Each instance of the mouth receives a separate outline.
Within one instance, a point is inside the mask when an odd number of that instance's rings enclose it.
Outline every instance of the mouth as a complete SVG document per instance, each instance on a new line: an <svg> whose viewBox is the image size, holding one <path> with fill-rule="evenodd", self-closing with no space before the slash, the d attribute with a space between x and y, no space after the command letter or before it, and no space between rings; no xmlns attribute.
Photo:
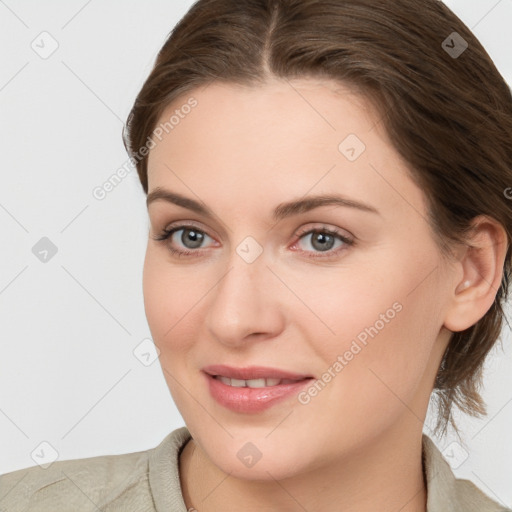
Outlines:
<svg viewBox="0 0 512 512"><path fill-rule="evenodd" d="M256 367L236 368L223 365L215 365L203 368L211 396L221 405L235 412L248 413L255 413L260 412L296 394L311 381L314 377L310 375L293 373L285 370L265 367Z"/></svg>
<svg viewBox="0 0 512 512"><path fill-rule="evenodd" d="M275 368L268 367L254 366L242 368L237 368L224 365L211 365L203 368L203 371L213 377L222 380L225 384L237 387L257 387L272 386L291 383L314 377L311 375L301 374Z"/></svg>
<svg viewBox="0 0 512 512"><path fill-rule="evenodd" d="M291 379L265 378L251 379L239 379L231 378L220 375L216 375L212 378L219 380L223 383L229 386L234 387L242 387L257 388L272 387L277 386L283 384L292 384L304 379L293 380Z"/></svg>

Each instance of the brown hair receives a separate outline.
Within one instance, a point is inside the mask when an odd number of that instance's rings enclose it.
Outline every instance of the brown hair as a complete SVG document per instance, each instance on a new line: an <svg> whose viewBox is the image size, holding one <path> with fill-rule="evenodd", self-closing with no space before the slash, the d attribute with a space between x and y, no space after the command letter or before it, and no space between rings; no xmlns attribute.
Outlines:
<svg viewBox="0 0 512 512"><path fill-rule="evenodd" d="M290 78L313 77L331 79L353 86L375 105L392 144L410 165L411 177L424 192L429 208L429 222L443 254L449 255L451 243L464 243L472 219L481 214L494 218L504 226L509 243L512 231L512 214L505 190L512 185L512 99L510 90L489 56L470 29L439 0L198 0L172 31L159 53L155 65L137 97L128 119L124 135L125 146L136 166L143 189L148 192L146 151L141 155L165 108L179 96L215 80L252 86L265 83L267 77ZM448 420L457 431L452 412L452 405L473 416L486 415L486 406L479 392L484 360L499 337L505 317L501 303L507 299L512 250L508 244L502 282L492 306L476 324L461 332L453 333L438 372L434 388L439 414L435 429L446 432Z"/></svg>

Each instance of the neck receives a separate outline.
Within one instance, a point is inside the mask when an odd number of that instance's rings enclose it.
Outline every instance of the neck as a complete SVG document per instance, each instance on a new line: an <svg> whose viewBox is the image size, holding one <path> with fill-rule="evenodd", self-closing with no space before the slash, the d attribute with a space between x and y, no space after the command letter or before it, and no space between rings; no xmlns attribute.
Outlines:
<svg viewBox="0 0 512 512"><path fill-rule="evenodd" d="M371 512L378 510L382 512L426 512L427 495L422 465L421 425L417 422L413 427L399 433L395 431L384 432L362 449L356 450L334 464L323 466L312 471L281 480L245 480L230 476L213 464L204 451L191 439L180 454L180 474L183 496L188 509L200 512L232 512L242 510L249 512L278 512L316 511Z"/></svg>

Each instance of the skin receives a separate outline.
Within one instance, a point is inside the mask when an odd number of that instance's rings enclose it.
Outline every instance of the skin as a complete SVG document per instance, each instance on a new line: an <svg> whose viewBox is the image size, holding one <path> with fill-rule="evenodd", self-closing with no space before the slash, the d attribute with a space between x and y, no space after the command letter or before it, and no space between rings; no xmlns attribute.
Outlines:
<svg viewBox="0 0 512 512"><path fill-rule="evenodd" d="M501 279L506 246L504 229L492 219L480 217L475 220L474 250L459 246L452 261L443 258L426 221L426 197L409 177L406 164L391 145L379 122L379 116L365 99L339 83L309 79L288 81L270 80L265 86L251 87L214 83L176 100L162 115L163 122L192 95L199 104L149 151L149 193L160 186L204 203L216 214L212 219L159 199L148 206L150 225L143 280L146 315L170 392L193 437L180 454L181 485L187 507L208 511L290 511L425 512L427 498L421 463L422 428L435 377L452 331L463 330L479 320L492 304ZM205 365L222 363L237 367L271 366L320 378L365 328L373 325L397 302L402 308L307 405L293 397L258 414L235 413L212 399L200 371ZM325 206L274 223L270 213L281 202L322 193L338 193L374 206L378 215L346 207ZM198 250L179 230L167 242L153 239L165 228L179 221L190 222L207 235ZM310 234L295 234L321 228L335 229L356 241L350 246L338 240L323 253ZM350 133L365 143L367 150L351 162L337 148ZM250 264L235 251L248 235L254 238L264 251ZM263 456L253 467L245 467L236 454L248 441L254 444ZM199 251L199 257L175 257L168 249Z"/></svg>

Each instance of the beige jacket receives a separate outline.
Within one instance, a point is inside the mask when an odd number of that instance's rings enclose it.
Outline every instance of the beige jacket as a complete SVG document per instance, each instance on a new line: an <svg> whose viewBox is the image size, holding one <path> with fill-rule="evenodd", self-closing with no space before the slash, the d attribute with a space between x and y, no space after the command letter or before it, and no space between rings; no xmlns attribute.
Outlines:
<svg viewBox="0 0 512 512"><path fill-rule="evenodd" d="M181 493L178 469L179 451L191 437L188 430L184 426L168 434L159 445L149 450L117 455L110 455L71 460L56 461L45 469L35 466L0 475L0 512L61 512L65 511L140 512L188 512ZM424 465L427 478L427 512L512 512L493 501L468 480L456 479L449 465L430 438L423 434Z"/></svg>

